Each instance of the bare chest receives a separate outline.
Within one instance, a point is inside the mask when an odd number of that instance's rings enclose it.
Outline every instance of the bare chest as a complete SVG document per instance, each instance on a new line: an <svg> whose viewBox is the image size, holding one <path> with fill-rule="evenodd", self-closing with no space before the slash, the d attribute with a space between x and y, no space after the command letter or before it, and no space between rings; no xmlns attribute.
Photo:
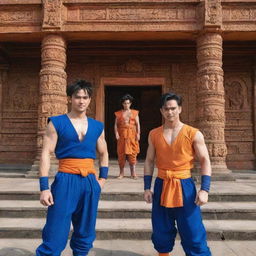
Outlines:
<svg viewBox="0 0 256 256"><path fill-rule="evenodd" d="M164 140L165 138L166 143L170 145L174 143L179 136L180 136L181 130L183 126L182 126L175 129L164 129L163 134Z"/></svg>
<svg viewBox="0 0 256 256"><path fill-rule="evenodd" d="M125 123L128 124L130 121L131 115L131 111L124 111L122 116Z"/></svg>
<svg viewBox="0 0 256 256"><path fill-rule="evenodd" d="M86 120L76 120L72 119L70 120L74 128L74 130L75 130L80 141L82 141L87 132L88 128L88 121Z"/></svg>

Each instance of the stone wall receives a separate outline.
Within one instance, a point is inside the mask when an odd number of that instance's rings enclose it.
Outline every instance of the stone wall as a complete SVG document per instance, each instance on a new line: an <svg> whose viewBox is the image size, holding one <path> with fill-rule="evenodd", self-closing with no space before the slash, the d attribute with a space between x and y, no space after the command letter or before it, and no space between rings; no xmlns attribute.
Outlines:
<svg viewBox="0 0 256 256"><path fill-rule="evenodd" d="M7 78L4 84L3 82L2 95L2 117L0 151L0 163L32 163L35 157L37 129L38 106L39 78L40 62L41 61L27 58L21 59L12 59L7 72Z"/></svg>
<svg viewBox="0 0 256 256"><path fill-rule="evenodd" d="M179 56L147 56L141 55L131 56L123 55L106 57L77 55L71 52L68 56L67 69L68 84L79 78L89 80L95 85L94 92L94 96L88 114L93 117L96 115L97 95L102 85L102 79L111 78L140 78L161 77L165 82L163 86L163 91L172 91L182 95L184 99L183 110L181 117L183 121L192 125L197 126L196 119L196 104L197 100L196 87L196 80L197 64L195 55ZM3 96L3 110L1 130L0 155L0 163L32 163L36 154L36 142L37 130L40 60L36 59L25 58L21 59L12 59L8 71L8 81L2 84ZM254 168L253 109L252 63L250 61L250 57L245 57L241 56L237 57L224 57L224 75L226 124L225 133L225 139L227 143L228 154L227 157L227 164L230 169L252 169ZM103 102L103 97L99 99Z"/></svg>

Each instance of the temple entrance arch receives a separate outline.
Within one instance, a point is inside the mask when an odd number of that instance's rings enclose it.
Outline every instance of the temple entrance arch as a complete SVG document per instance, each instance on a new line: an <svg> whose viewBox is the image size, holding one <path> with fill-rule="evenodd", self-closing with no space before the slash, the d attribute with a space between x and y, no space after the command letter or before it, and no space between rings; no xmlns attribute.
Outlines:
<svg viewBox="0 0 256 256"><path fill-rule="evenodd" d="M112 78L103 80L102 86L97 90L96 109L96 118L99 120L104 121L105 125L106 140L107 140L110 158L116 158L116 143L114 133L114 112L121 108L119 100L124 94L128 93L132 95L135 99L133 106L133 108L140 111L141 135L141 140L140 142L141 152L137 158L145 158L147 146L147 137L150 130L160 125L162 120L158 105L159 99L164 89L164 79L160 78L119 78L115 79Z"/></svg>

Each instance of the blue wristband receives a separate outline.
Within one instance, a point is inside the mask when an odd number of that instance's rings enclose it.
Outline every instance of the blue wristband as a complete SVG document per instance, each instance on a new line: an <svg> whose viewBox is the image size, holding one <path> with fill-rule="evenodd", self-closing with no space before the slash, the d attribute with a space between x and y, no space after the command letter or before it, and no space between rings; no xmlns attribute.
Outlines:
<svg viewBox="0 0 256 256"><path fill-rule="evenodd" d="M49 180L48 176L43 176L45 177L40 177L39 181L40 185L40 191L48 190L49 188Z"/></svg>
<svg viewBox="0 0 256 256"><path fill-rule="evenodd" d="M151 189L152 177L151 175L145 175L144 178L144 190L148 190L149 189L150 190Z"/></svg>
<svg viewBox="0 0 256 256"><path fill-rule="evenodd" d="M108 175L108 173L109 167L100 167L99 170L99 178L102 178L107 179Z"/></svg>
<svg viewBox="0 0 256 256"><path fill-rule="evenodd" d="M211 178L211 176L207 175L202 175L201 178L201 190L203 190L209 192L210 188Z"/></svg>

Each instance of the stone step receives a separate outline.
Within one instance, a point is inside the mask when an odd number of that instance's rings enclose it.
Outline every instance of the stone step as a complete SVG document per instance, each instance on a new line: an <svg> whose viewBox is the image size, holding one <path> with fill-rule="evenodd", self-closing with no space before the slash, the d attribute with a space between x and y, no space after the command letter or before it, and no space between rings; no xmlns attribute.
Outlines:
<svg viewBox="0 0 256 256"><path fill-rule="evenodd" d="M152 242L149 240L96 240L94 243L94 248L89 252L88 256L152 256L156 256L157 254L153 247ZM208 244L211 250L213 256L236 256L240 255L247 256L255 256L256 246L255 241L239 241L239 243L236 241L209 241ZM0 239L0 256L33 256L36 249L41 243L41 239ZM175 244L174 250L172 251L172 255L179 256L184 256L184 253L179 241L177 240ZM62 252L61 256L69 256L73 254L68 242L66 249Z"/></svg>
<svg viewBox="0 0 256 256"><path fill-rule="evenodd" d="M98 241L99 240L125 239L132 240L149 240L151 235L151 223L150 219L98 219L96 227ZM208 240L256 240L256 221L248 220L205 220L204 223L207 230ZM0 238L41 238L41 231L45 221L44 219L39 219L31 218L27 219L21 218L1 218L0 231Z"/></svg>
<svg viewBox="0 0 256 256"><path fill-rule="evenodd" d="M204 219L221 220L229 219L252 220L256 220L256 202L209 202L208 204L202 207L203 217ZM151 218L151 205L144 202L136 201L105 201L101 200L99 204L98 218L133 218ZM46 208L44 207L37 201L5 200L0 200L0 217L3 218L7 216L10 218L44 218L46 215Z"/></svg>
<svg viewBox="0 0 256 256"><path fill-rule="evenodd" d="M20 172L0 172L0 178L25 178L26 174L24 171L24 173Z"/></svg>
<svg viewBox="0 0 256 256"><path fill-rule="evenodd" d="M0 164L0 178L25 178L26 173L27 173L31 166L30 165L18 164L14 165L8 164Z"/></svg>
<svg viewBox="0 0 256 256"><path fill-rule="evenodd" d="M211 190L209 196L209 201L213 202L228 201L232 202L247 201L256 202L256 181L229 182L225 181L220 182L216 181L211 183ZM129 178L125 178L121 180L115 179L109 179L104 187L102 191L101 200L120 201L143 201L143 179L140 177L137 181ZM15 179L9 178L0 178L1 187L0 190L0 200L38 200L39 196L38 186L38 179L25 179L19 178ZM198 190L200 185L197 185ZM50 182L51 184L52 180L51 178Z"/></svg>
<svg viewBox="0 0 256 256"><path fill-rule="evenodd" d="M211 192L209 195L209 202L256 202L256 194L254 191L246 193L242 191L235 191L233 192L220 192L222 193ZM144 201L142 189L140 192L118 191L104 191L103 189L101 196L101 200L112 201ZM0 200L39 200L39 191L16 191L0 191Z"/></svg>

